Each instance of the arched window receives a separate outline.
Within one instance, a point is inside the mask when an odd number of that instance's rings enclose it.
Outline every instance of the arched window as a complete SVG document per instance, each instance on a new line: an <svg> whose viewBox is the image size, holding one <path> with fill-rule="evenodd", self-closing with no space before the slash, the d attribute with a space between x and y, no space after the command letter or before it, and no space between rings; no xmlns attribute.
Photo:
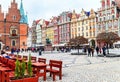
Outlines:
<svg viewBox="0 0 120 82"><path fill-rule="evenodd" d="M18 34L18 30L17 26L11 26L10 29L10 33L13 37L14 36Z"/></svg>
<svg viewBox="0 0 120 82"><path fill-rule="evenodd" d="M16 30L14 30L16 29L12 30L12 35L15 36L16 34Z"/></svg>
<svg viewBox="0 0 120 82"><path fill-rule="evenodd" d="M16 45L16 41L14 40L12 40L12 46L15 46Z"/></svg>

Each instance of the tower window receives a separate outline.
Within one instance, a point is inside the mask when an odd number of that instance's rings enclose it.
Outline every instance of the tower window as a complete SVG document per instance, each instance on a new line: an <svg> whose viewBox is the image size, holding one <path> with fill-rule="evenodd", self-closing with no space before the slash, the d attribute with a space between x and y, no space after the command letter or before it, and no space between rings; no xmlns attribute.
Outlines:
<svg viewBox="0 0 120 82"><path fill-rule="evenodd" d="M14 14L13 16L13 20L16 20L16 16Z"/></svg>
<svg viewBox="0 0 120 82"><path fill-rule="evenodd" d="M14 40L12 40L12 46L15 46L16 45L16 41Z"/></svg>
<svg viewBox="0 0 120 82"><path fill-rule="evenodd" d="M23 42L23 46L25 46L25 42Z"/></svg>
<svg viewBox="0 0 120 82"><path fill-rule="evenodd" d="M16 29L12 30L12 35L15 36L16 34L16 30L14 30Z"/></svg>

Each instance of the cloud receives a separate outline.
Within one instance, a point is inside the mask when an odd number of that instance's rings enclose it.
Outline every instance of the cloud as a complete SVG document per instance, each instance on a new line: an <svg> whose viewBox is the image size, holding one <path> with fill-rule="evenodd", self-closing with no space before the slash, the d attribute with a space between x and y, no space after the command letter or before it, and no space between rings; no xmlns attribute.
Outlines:
<svg viewBox="0 0 120 82"><path fill-rule="evenodd" d="M57 16L58 15L64 11L73 11L74 8L78 14L79 13L80 13L82 8L83 8L87 11L90 11L91 8L95 9L96 11L98 7L99 9L100 7L100 0L86 0L88 1L82 0L23 0L23 4L25 12L28 12L29 23L31 27L31 25L33 20L36 20L41 18L49 20L47 19L49 19L53 16ZM12 0L0 0L0 5L1 3L3 7L1 8L4 8L4 11L7 11L8 7L8 6L12 5L10 4ZM19 9L20 5L21 0L16 0L16 2L18 3L18 7Z"/></svg>

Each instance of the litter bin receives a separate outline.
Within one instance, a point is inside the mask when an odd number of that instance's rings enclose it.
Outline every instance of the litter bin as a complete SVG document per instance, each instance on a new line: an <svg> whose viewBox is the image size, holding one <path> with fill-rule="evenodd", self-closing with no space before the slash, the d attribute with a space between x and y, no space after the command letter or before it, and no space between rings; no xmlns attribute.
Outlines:
<svg viewBox="0 0 120 82"><path fill-rule="evenodd" d="M42 54L41 52L43 51L39 50L39 55L43 55Z"/></svg>

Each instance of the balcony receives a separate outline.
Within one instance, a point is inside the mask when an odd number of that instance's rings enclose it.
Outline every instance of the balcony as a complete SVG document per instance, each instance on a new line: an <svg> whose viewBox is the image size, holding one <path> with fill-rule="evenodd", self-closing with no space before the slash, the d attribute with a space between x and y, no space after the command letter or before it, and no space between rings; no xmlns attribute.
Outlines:
<svg viewBox="0 0 120 82"><path fill-rule="evenodd" d="M10 33L9 38L14 39L18 39L19 37L19 35L15 34L11 34Z"/></svg>

